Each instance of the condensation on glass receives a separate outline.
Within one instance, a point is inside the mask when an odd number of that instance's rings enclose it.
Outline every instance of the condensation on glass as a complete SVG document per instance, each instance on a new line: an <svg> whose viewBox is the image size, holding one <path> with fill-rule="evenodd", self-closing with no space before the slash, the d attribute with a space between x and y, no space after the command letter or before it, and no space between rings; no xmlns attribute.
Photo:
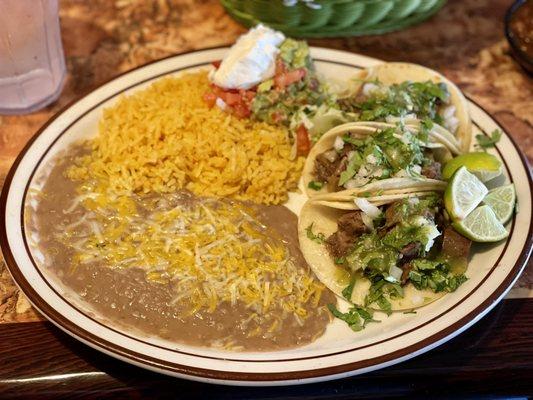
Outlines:
<svg viewBox="0 0 533 400"><path fill-rule="evenodd" d="M0 114L14 114L25 113L37 110L56 100L60 93L62 88L66 72L60 32L57 0L0 0Z"/></svg>

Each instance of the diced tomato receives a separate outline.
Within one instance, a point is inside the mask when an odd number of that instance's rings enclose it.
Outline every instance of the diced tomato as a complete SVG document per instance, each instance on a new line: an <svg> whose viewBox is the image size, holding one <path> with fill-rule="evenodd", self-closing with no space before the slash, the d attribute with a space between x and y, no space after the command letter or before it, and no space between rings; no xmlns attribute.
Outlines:
<svg viewBox="0 0 533 400"><path fill-rule="evenodd" d="M275 76L274 81L275 85L278 90L283 90L289 85L299 81L304 78L307 72L304 68L300 68Z"/></svg>
<svg viewBox="0 0 533 400"><path fill-rule="evenodd" d="M249 108L245 105L241 103L239 103L232 107L232 108L235 115L239 118L246 118L250 116L251 112L250 108Z"/></svg>
<svg viewBox="0 0 533 400"><path fill-rule="evenodd" d="M311 145L310 142L309 135L307 130L303 124L301 124L298 128L296 132L296 142L297 154L305 156L309 153Z"/></svg>
<svg viewBox="0 0 533 400"><path fill-rule="evenodd" d="M254 99L256 93L254 91L248 90L241 90L239 93L241 97L243 100L244 101L249 103L250 102Z"/></svg>
<svg viewBox="0 0 533 400"><path fill-rule="evenodd" d="M222 92L219 96L230 107L235 105L241 102L241 96L237 93L226 92Z"/></svg>
<svg viewBox="0 0 533 400"><path fill-rule="evenodd" d="M215 93L211 92L206 92L203 97L208 106L211 108L216 104L216 101L217 97Z"/></svg>
<svg viewBox="0 0 533 400"><path fill-rule="evenodd" d="M275 75L280 75L285 73L286 72L286 68L285 64L281 58L279 56L276 60L275 65Z"/></svg>
<svg viewBox="0 0 533 400"><path fill-rule="evenodd" d="M242 118L249 117L251 113L251 105L256 93L252 90L224 89L215 85L211 85L211 91L204 94L204 99L209 107L213 107L216 103L217 98L220 98L228 106L229 110L234 113L237 117Z"/></svg>
<svg viewBox="0 0 533 400"><path fill-rule="evenodd" d="M216 70L217 69L219 68L222 61L223 60L216 60L218 61L214 61L210 64L212 64Z"/></svg>
<svg viewBox="0 0 533 400"><path fill-rule="evenodd" d="M280 111L274 111L271 115L272 120L274 123L278 123L286 119L286 118L285 114Z"/></svg>

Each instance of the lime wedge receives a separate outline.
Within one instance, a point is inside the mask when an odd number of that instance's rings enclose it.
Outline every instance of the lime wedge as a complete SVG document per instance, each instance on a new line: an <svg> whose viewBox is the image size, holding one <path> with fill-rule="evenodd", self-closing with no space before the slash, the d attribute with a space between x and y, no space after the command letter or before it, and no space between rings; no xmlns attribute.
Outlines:
<svg viewBox="0 0 533 400"><path fill-rule="evenodd" d="M489 191L483 200L483 203L491 207L500 222L504 224L510 219L514 211L516 200L516 194L514 184L509 184L509 185L498 187Z"/></svg>
<svg viewBox="0 0 533 400"><path fill-rule="evenodd" d="M472 211L466 218L461 221L455 222L452 223L453 228L459 232L459 233L475 242L497 242L507 237L509 233L498 219L493 210L487 205L483 205Z"/></svg>
<svg viewBox="0 0 533 400"><path fill-rule="evenodd" d="M450 181L445 191L444 198L444 202L446 209L453 220L462 220L475 209L484 198L488 191L484 184L474 175L469 172L466 167L462 166L456 171Z"/></svg>
<svg viewBox="0 0 533 400"><path fill-rule="evenodd" d="M502 174L503 170L502 162L493 155L483 152L473 152L460 155L452 159L446 163L443 169L442 174L444 180L449 180L460 167L465 166L469 171L477 176L482 182L486 182Z"/></svg>

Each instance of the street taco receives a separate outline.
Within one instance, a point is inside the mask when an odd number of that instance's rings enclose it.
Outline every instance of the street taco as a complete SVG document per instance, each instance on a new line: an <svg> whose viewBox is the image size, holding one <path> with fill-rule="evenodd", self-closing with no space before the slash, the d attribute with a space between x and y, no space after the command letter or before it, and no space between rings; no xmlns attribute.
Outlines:
<svg viewBox="0 0 533 400"><path fill-rule="evenodd" d="M348 96L338 100L339 106L343 111L357 113L358 120L390 122L394 117L414 118L431 121L451 132L460 144L460 149L464 152L469 151L471 138L471 122L468 112L468 105L466 99L456 85L439 73L423 66L407 63L392 62L382 64L363 70Z"/></svg>
<svg viewBox="0 0 533 400"><path fill-rule="evenodd" d="M414 309L425 305L454 290L466 280L464 274L471 242L457 233L449 225L443 211L441 189L423 191L419 188L377 192L375 188L367 197L346 196L332 201L311 198L304 206L299 218L299 240L303 255L320 281L336 294L359 306L388 312ZM340 209L349 203L355 205L350 209Z"/></svg>
<svg viewBox="0 0 533 400"><path fill-rule="evenodd" d="M405 178L441 180L441 165L460 151L448 139L446 135L413 124L408 126L401 123L393 124L377 122L354 122L337 126L326 133L313 147L307 159L302 173L304 186L309 198L323 193L333 193L358 188L373 182L399 178Z"/></svg>

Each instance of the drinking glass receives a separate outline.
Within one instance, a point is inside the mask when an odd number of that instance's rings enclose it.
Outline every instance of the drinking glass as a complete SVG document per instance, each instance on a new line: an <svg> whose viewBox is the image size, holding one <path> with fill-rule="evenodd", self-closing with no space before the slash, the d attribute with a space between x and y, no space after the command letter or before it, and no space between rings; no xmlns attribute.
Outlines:
<svg viewBox="0 0 533 400"><path fill-rule="evenodd" d="M40 109L57 99L61 91L66 73L65 63L60 32L57 0L0 0L0 114L14 114L27 113Z"/></svg>

